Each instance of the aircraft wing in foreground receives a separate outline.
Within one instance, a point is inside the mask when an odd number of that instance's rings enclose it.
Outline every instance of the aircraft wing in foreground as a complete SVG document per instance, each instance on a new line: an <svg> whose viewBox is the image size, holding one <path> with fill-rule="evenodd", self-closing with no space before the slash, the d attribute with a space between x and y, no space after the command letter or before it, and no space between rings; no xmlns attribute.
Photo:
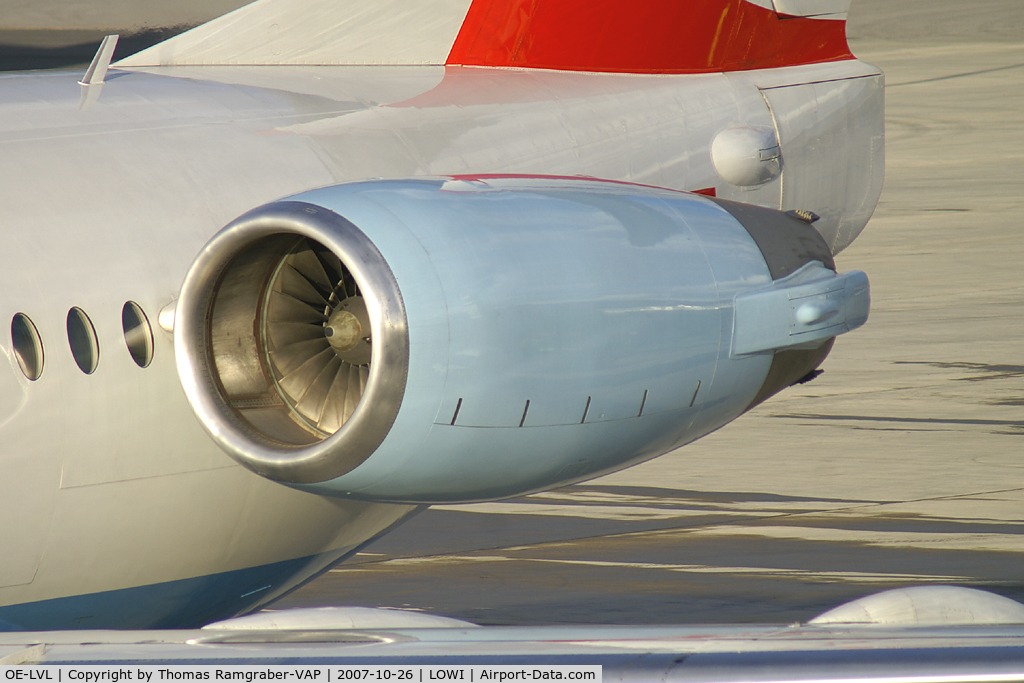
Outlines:
<svg viewBox="0 0 1024 683"><path fill-rule="evenodd" d="M262 0L108 67L110 42L87 73L50 72L0 76L1 318L10 330L0 340L7 362L0 367L0 627L9 630L193 627L259 609L343 559L429 503L496 499L591 478L662 454L714 431L786 386L812 376L838 336L864 323L870 306L866 275L837 272L833 257L863 230L880 193L883 161L882 74L852 57L845 41L843 0L712 0L630 3L496 0L354 3L319 0Z"/></svg>
<svg viewBox="0 0 1024 683"><path fill-rule="evenodd" d="M602 681L840 681L934 683L1024 680L1024 604L974 589L935 586L887 591L843 605L804 624L707 626L484 626L413 612L359 608L297 609L238 618L190 631L109 631L0 634L0 665L70 665L80 678L92 665L125 672L127 663L146 666L162 680L180 680L205 671L210 680L232 674L228 667L248 666L241 675L260 676L258 665L289 665L287 676L299 676L304 666L320 666L315 680L407 678L413 680L568 680L567 666L577 673L599 667Z"/></svg>

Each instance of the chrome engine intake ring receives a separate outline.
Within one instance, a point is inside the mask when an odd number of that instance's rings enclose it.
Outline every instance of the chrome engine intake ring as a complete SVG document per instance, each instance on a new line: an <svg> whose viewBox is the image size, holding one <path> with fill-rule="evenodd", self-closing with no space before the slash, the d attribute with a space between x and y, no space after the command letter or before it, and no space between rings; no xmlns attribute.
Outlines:
<svg viewBox="0 0 1024 683"><path fill-rule="evenodd" d="M228 225L205 246L187 274L176 309L175 346L178 371L189 402L212 438L234 459L257 473L288 484L327 481L351 470L372 454L390 430L402 401L408 372L409 342L404 304L396 280L380 252L363 232L340 215L305 202L281 201L253 210Z"/></svg>

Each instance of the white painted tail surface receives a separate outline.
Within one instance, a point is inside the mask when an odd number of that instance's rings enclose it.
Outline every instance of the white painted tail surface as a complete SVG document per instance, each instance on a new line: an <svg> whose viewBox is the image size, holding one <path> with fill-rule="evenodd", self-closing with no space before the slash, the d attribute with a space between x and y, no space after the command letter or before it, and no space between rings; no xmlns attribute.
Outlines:
<svg viewBox="0 0 1024 683"><path fill-rule="evenodd" d="M118 62L117 67L195 65L444 65L472 0L377 0L373 2L350 0L327 2L320 0L259 0Z"/></svg>
<svg viewBox="0 0 1024 683"><path fill-rule="evenodd" d="M807 17L845 20L851 0L747 0L750 2L761 7L775 11L779 14L794 17Z"/></svg>

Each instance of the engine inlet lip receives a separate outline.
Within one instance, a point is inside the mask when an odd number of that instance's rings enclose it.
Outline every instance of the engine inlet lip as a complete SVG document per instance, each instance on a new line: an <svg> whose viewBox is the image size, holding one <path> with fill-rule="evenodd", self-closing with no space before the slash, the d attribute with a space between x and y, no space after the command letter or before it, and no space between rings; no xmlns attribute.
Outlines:
<svg viewBox="0 0 1024 683"><path fill-rule="evenodd" d="M388 435L403 400L408 374L409 354L408 324L403 299L391 269L369 237L344 217L317 205L296 201L279 201L250 211L226 226L203 247L184 280L175 314L174 346L179 377L188 400L204 428L225 452L248 469L283 483L313 483L331 480L355 468L372 454ZM259 240L284 233L314 240L336 254L359 282L368 311L374 346L374 359L362 398L349 419L332 435L314 444L295 446L271 440L242 419L228 403L221 390L211 352L208 319L221 278L237 254Z"/></svg>

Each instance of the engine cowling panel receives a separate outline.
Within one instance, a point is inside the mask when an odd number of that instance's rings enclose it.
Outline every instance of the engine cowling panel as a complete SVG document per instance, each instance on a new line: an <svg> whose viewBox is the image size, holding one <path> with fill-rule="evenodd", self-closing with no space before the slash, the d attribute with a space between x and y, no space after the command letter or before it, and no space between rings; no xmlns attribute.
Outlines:
<svg viewBox="0 0 1024 683"><path fill-rule="evenodd" d="M233 458L262 475L323 493L402 502L452 502L509 496L593 476L666 452L718 428L761 398L776 352L731 354L735 297L775 288L764 246L728 210L701 196L627 184L576 179L522 178L476 180L440 178L357 183L316 190L251 211L217 234L196 261L181 292L175 336L179 368L187 395L208 432ZM808 240L795 218L792 229L782 226L776 241ZM831 339L802 345L816 367ZM810 263L817 247L797 258Z"/></svg>

